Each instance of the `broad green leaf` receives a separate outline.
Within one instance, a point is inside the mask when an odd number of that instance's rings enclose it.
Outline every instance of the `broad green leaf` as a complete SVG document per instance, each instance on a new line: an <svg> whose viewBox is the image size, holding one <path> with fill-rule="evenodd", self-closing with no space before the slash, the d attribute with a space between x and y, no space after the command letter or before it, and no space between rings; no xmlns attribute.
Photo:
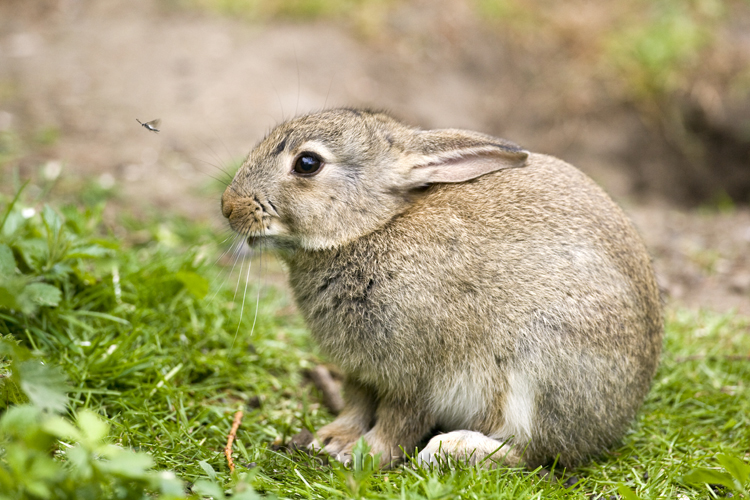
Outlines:
<svg viewBox="0 0 750 500"><path fill-rule="evenodd" d="M30 351L24 347L21 346L17 340L9 340L13 337L6 337L4 338L0 337L0 354L1 354L13 360L20 361L24 361L28 359L32 356Z"/></svg>
<svg viewBox="0 0 750 500"><path fill-rule="evenodd" d="M22 312L26 316L34 316L41 303L33 298L38 290L32 289L28 290L29 280L27 276L20 275L14 276L0 276L0 308L10 309Z"/></svg>
<svg viewBox="0 0 750 500"><path fill-rule="evenodd" d="M62 226L62 220L55 210L50 207L49 205L45 205L42 212L42 218L50 236L55 239L58 237L60 230Z"/></svg>
<svg viewBox="0 0 750 500"><path fill-rule="evenodd" d="M102 445L98 445L96 451L99 457L108 459L112 459L117 457L124 452L130 452L129 450L125 450L121 447L113 444L104 444Z"/></svg>
<svg viewBox="0 0 750 500"><path fill-rule="evenodd" d="M35 481L26 484L25 486L28 491L35 497L45 499L51 498L51 491L47 485L39 481Z"/></svg>
<svg viewBox="0 0 750 500"><path fill-rule="evenodd" d="M0 466L0 500L10 500L10 497L3 494L4 491L11 488L13 486L14 480L11 476L7 470Z"/></svg>
<svg viewBox="0 0 750 500"><path fill-rule="evenodd" d="M64 411L68 400L66 393L67 388L64 374L56 367L49 367L33 359L13 364L13 369L20 380L20 387L31 403L38 408L58 412Z"/></svg>
<svg viewBox="0 0 750 500"><path fill-rule="evenodd" d="M67 420L60 417L55 416L45 419L42 425L43 430L59 439L63 440L80 441L82 437L78 429Z"/></svg>
<svg viewBox="0 0 750 500"><path fill-rule="evenodd" d="M12 250L6 245L0 245L0 307L18 310L22 309L17 299L24 289L28 282L27 278L21 275L15 274L15 261Z"/></svg>
<svg viewBox="0 0 750 500"><path fill-rule="evenodd" d="M100 443L107 435L109 430L109 425L94 412L87 410L81 410L77 416L77 424L83 435L85 440L92 444Z"/></svg>
<svg viewBox="0 0 750 500"><path fill-rule="evenodd" d="M687 484L694 486L701 486L705 484L716 484L724 486L731 489L735 489L736 486L731 475L725 472L718 471L713 469L703 468L696 468L684 475L682 479Z"/></svg>
<svg viewBox="0 0 750 500"><path fill-rule="evenodd" d="M7 216L0 232L0 234L7 236L11 236L24 224L26 220L22 215L20 210L12 210Z"/></svg>
<svg viewBox="0 0 750 500"><path fill-rule="evenodd" d="M215 499L220 499L225 497L223 489L216 484L216 483L204 480L199 480L195 482L192 488L192 491L198 493L199 495L212 497Z"/></svg>
<svg viewBox="0 0 750 500"><path fill-rule="evenodd" d="M12 288L9 287L4 285L0 285L0 308L13 309L20 309L20 307L16 300L16 291Z"/></svg>
<svg viewBox="0 0 750 500"><path fill-rule="evenodd" d="M233 494L231 498L234 500L260 500L263 498L256 492L251 488L246 489L248 490L241 491Z"/></svg>
<svg viewBox="0 0 750 500"><path fill-rule="evenodd" d="M57 287L44 283L32 283L27 286L23 293L32 301L37 304L44 306L58 306L62 296L61 292Z"/></svg>
<svg viewBox="0 0 750 500"><path fill-rule="evenodd" d="M0 277L5 277L14 275L16 265L12 250L8 246L4 244L0 244Z"/></svg>
<svg viewBox="0 0 750 500"><path fill-rule="evenodd" d="M750 466L738 458L724 454L718 454L717 459L722 466L738 481L741 486L744 486L750 477Z"/></svg>
<svg viewBox="0 0 750 500"><path fill-rule="evenodd" d="M54 275L67 278L67 275L73 273L73 267L66 263L60 262L56 262L52 267L49 272Z"/></svg>
<svg viewBox="0 0 750 500"><path fill-rule="evenodd" d="M630 488L624 484L620 483L617 488L619 494L621 495L623 499L628 500L641 500L639 496L634 492Z"/></svg>
<svg viewBox="0 0 750 500"><path fill-rule="evenodd" d="M12 406L4 413L0 419L0 431L7 434L19 436L23 435L40 420L41 414L39 409L30 405L23 405L19 406Z"/></svg>
<svg viewBox="0 0 750 500"><path fill-rule="evenodd" d="M216 473L212 466L205 461L201 460L199 463L200 467L204 470L211 480L214 481L216 480Z"/></svg>
<svg viewBox="0 0 750 500"><path fill-rule="evenodd" d="M209 287L209 282L203 277L196 273L188 271L179 271L175 276L185 287L192 295L199 299L203 298L207 295Z"/></svg>
<svg viewBox="0 0 750 500"><path fill-rule="evenodd" d="M91 479L93 475L92 456L90 452L80 445L78 445L65 451L65 455L69 463L73 465L73 470L78 479L87 481Z"/></svg>
<svg viewBox="0 0 750 500"><path fill-rule="evenodd" d="M118 250L120 247L116 241L101 239L93 238L88 240L93 244L99 247L110 250Z"/></svg>
<svg viewBox="0 0 750 500"><path fill-rule="evenodd" d="M47 481L39 481L42 480L49 480L53 479L62 471L59 463L54 461L51 456L41 456L37 455L31 464L30 470L28 471L30 478L34 478L30 482L34 484L43 484Z"/></svg>
<svg viewBox="0 0 750 500"><path fill-rule="evenodd" d="M49 251L48 243L44 240L39 238L28 238L19 241L13 245L17 249L26 265L36 271L40 271L42 266L45 264Z"/></svg>
<svg viewBox="0 0 750 500"><path fill-rule="evenodd" d="M163 471L158 473L158 477L157 480L161 493L172 497L183 498L185 497L185 484L179 479L176 476L173 471Z"/></svg>
<svg viewBox="0 0 750 500"><path fill-rule="evenodd" d="M136 453L124 450L120 450L122 451L103 464L102 468L113 474L132 479L146 479L149 475L148 469L152 468L154 464L153 458L144 453Z"/></svg>
<svg viewBox="0 0 750 500"><path fill-rule="evenodd" d="M66 259L83 258L97 258L106 256L112 254L112 251L99 245L89 245L70 249L65 256Z"/></svg>

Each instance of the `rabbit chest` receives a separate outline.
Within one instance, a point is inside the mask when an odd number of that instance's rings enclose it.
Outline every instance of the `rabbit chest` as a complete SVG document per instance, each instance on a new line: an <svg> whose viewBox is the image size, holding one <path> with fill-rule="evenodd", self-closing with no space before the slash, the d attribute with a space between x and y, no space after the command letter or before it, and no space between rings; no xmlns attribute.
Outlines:
<svg viewBox="0 0 750 500"><path fill-rule="evenodd" d="M417 304L424 302L424 276L421 283L415 283L410 273L397 269L393 262L383 255L373 254L371 247L365 254L358 248L361 242L338 249L306 255L290 262L290 280L296 300L316 340L324 352L340 365L343 370L371 383L382 385L390 371L406 372L412 377L420 375L415 365L436 354L434 343L440 343L440 334L436 335L432 325L427 325Z"/></svg>

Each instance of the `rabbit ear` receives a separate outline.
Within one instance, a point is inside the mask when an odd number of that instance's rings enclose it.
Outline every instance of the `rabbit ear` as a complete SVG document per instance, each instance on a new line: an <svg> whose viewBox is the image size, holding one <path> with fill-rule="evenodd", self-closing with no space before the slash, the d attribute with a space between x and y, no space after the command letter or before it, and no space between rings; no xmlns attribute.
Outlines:
<svg viewBox="0 0 750 500"><path fill-rule="evenodd" d="M512 143L490 136L474 132L454 129L445 129L416 132L409 144L410 154L406 162L409 169L409 182L416 186L435 183L461 183L501 169L520 167L524 166L529 153Z"/></svg>

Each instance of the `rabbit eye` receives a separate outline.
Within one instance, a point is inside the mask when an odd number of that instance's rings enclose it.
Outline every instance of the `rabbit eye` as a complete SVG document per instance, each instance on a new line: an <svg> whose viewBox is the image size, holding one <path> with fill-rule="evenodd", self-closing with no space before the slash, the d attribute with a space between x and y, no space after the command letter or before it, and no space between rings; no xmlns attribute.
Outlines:
<svg viewBox="0 0 750 500"><path fill-rule="evenodd" d="M294 162L293 172L298 175L305 176L311 176L317 174L323 166L322 160L316 155L309 153L303 153Z"/></svg>

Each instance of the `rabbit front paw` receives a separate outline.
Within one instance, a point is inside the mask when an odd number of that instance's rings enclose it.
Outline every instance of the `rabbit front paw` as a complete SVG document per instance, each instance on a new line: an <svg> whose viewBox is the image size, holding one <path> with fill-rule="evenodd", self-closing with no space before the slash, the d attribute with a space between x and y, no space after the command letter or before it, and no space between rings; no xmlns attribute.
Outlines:
<svg viewBox="0 0 750 500"><path fill-rule="evenodd" d="M360 427L347 422L342 422L337 420L319 429L316 437L308 447L313 450L321 450L338 460L343 462L345 458L342 453L346 448L349 458L351 449L356 442L362 435L364 431Z"/></svg>

